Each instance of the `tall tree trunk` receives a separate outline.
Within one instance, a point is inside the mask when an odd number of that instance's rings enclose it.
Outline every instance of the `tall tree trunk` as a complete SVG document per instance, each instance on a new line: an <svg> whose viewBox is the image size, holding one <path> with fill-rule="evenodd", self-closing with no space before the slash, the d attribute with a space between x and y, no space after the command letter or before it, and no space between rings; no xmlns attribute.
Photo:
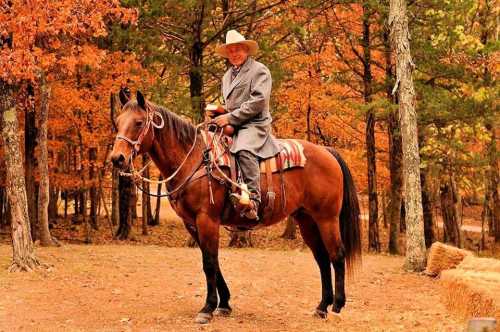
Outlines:
<svg viewBox="0 0 500 332"><path fill-rule="evenodd" d="M391 183L390 186L389 221L390 226L389 237L389 252L393 254L400 254L398 239L400 231L401 215L402 193L403 174L402 169L402 146L399 122L397 119L397 111L391 111L389 115L389 122L388 126L389 136L389 157L390 179Z"/></svg>
<svg viewBox="0 0 500 332"><path fill-rule="evenodd" d="M25 172L26 190L28 202L28 212L32 238L34 241L38 239L38 235L37 228L38 224L37 219L37 210L35 178L34 176L36 161L35 151L37 134L36 123L36 115L34 107L34 100L32 100L34 96L34 89L31 83L28 87L29 106L25 109L25 156Z"/></svg>
<svg viewBox="0 0 500 332"><path fill-rule="evenodd" d="M67 220L68 212L68 194L69 196L68 190L66 190L61 194L65 195L63 196L64 202L64 220Z"/></svg>
<svg viewBox="0 0 500 332"><path fill-rule="evenodd" d="M150 198L149 194L150 186L148 182L144 181L143 180L142 185L143 190L142 194L142 232L143 235L148 235L147 225L149 224L151 219L152 219L151 215ZM144 174L144 178L149 178L149 166L146 166L148 162L148 158L146 154L142 154L142 159L143 167L146 167Z"/></svg>
<svg viewBox="0 0 500 332"><path fill-rule="evenodd" d="M97 219L97 208L98 198L96 184L97 177L96 173L97 151L97 147L90 147L89 150L89 170L90 192L90 224L94 230L99 230Z"/></svg>
<svg viewBox="0 0 500 332"><path fill-rule="evenodd" d="M115 226L119 224L119 214L120 216L119 209L120 196L119 185L119 170L115 168L113 168L112 173L112 196L111 194L112 201L111 216L112 224Z"/></svg>
<svg viewBox="0 0 500 332"><path fill-rule="evenodd" d="M5 199L5 188L0 186L0 231L3 227L3 226L7 224L6 222L5 207L4 199Z"/></svg>
<svg viewBox="0 0 500 332"><path fill-rule="evenodd" d="M486 175L486 180L487 186L485 196L485 202L484 206L485 212L485 216L488 221L489 231L490 235L494 236L496 242L500 242L500 195L499 191L500 177L500 171L497 154L497 141L496 132L497 128L492 123L487 122L486 127L490 133L491 138L488 147L488 152L489 166Z"/></svg>
<svg viewBox="0 0 500 332"><path fill-rule="evenodd" d="M455 203L456 196L454 192L454 187L449 178L441 183L440 188L440 195L442 216L443 220L444 234L444 241L452 243L457 247L461 247L461 240L460 233L459 222L457 218L458 216L456 212L456 201Z"/></svg>
<svg viewBox="0 0 500 332"><path fill-rule="evenodd" d="M430 248L436 237L434 233L433 206L431 197L432 197L428 183L428 171L427 167L422 167L420 170L421 174L420 175L422 195L423 221L424 219L424 230L425 242L426 248ZM419 131L419 147L425 146L426 142L424 131Z"/></svg>
<svg viewBox="0 0 500 332"><path fill-rule="evenodd" d="M120 176L119 179L119 227L115 236L118 240L125 240L130 238L132 230L132 201L133 183L130 177Z"/></svg>
<svg viewBox="0 0 500 332"><path fill-rule="evenodd" d="M0 80L0 113L2 121L2 134L4 142L4 154L6 170L6 187L7 195L10 207L11 219L11 231L13 251L13 261L9 271L30 271L41 265L36 257L30 231L25 179L25 175L22 158L18 151L21 151L19 136L18 138L19 128L15 105L14 90L12 86L8 85Z"/></svg>
<svg viewBox="0 0 500 332"><path fill-rule="evenodd" d="M195 118L196 122L200 122L203 118L204 108L203 85L203 43L201 39L205 12L205 1L201 1L199 7L195 9L193 15L195 15L195 22L193 22L193 40L189 50L190 64L189 74L190 82L190 92L192 111Z"/></svg>
<svg viewBox="0 0 500 332"><path fill-rule="evenodd" d="M388 249L391 254L400 254L398 240L400 231L402 196L402 151L401 130L398 118L399 112L397 108L389 111L388 120L389 156L390 182L390 194L388 212L389 226L389 242ZM394 83L394 78L392 60L392 55L389 38L390 31L385 29L383 34L386 69L385 67L386 90L386 94L389 101L394 101L395 98L392 94L392 87Z"/></svg>
<svg viewBox="0 0 500 332"><path fill-rule="evenodd" d="M390 0L389 21L389 26L391 30L391 38L393 50L396 55L396 75L397 79L396 86L398 94L402 140L405 199L406 225L406 251L405 268L414 271L421 271L425 268L426 258L420 178L420 159L418 146L417 119L415 109L415 93L413 84L412 73L414 65L412 61L409 40L408 20L406 10L406 0Z"/></svg>
<svg viewBox="0 0 500 332"><path fill-rule="evenodd" d="M151 221L149 225L154 226L160 225L161 202L161 198L159 197L157 197L156 200L155 212L154 216L155 217L150 220ZM162 185L160 182L157 187L157 196L161 196L161 191ZM164 179L163 178L160 174L159 181L161 181Z"/></svg>
<svg viewBox="0 0 500 332"><path fill-rule="evenodd" d="M49 221L54 220L58 218L58 209L57 211L58 206L59 192L59 188L53 186L49 186L49 202L48 211Z"/></svg>
<svg viewBox="0 0 500 332"><path fill-rule="evenodd" d="M369 107L366 116L366 139L367 159L368 181L369 211L369 226L368 247L370 251L380 252L380 247L378 221L378 206L377 189L376 166L375 128L375 115L373 107ZM363 2L363 39L362 43L363 47L363 64L364 70L363 74L364 100L366 104L372 103L372 83L370 37L370 22L371 10L368 3Z"/></svg>
<svg viewBox="0 0 500 332"><path fill-rule="evenodd" d="M430 248L430 247L435 240L434 227L431 196L427 182L427 176L428 178L427 169L423 168L425 169L421 169L420 180L421 178L422 194L423 215L424 223L424 228L425 242L426 248Z"/></svg>
<svg viewBox="0 0 500 332"><path fill-rule="evenodd" d="M40 101L38 142L39 150L40 151L38 163L40 178L38 196L38 216L40 236L40 245L45 246L51 246L55 244L50 233L49 226L49 219L48 212L50 187L49 183L48 162L47 134L48 130L48 117L49 107L50 89L47 84L46 80L45 73L40 73Z"/></svg>
<svg viewBox="0 0 500 332"><path fill-rule="evenodd" d="M72 193L73 194L74 206L74 214L72 218L72 223L76 223L75 224L79 223L78 217L79 213L79 191L75 189L74 189Z"/></svg>
<svg viewBox="0 0 500 332"><path fill-rule="evenodd" d="M189 73L190 81L190 92L192 111L197 122L201 121L203 117L204 102L203 97L203 76L202 71L203 69L202 64L203 54L203 50L201 41L195 41L191 48L190 61L191 61Z"/></svg>

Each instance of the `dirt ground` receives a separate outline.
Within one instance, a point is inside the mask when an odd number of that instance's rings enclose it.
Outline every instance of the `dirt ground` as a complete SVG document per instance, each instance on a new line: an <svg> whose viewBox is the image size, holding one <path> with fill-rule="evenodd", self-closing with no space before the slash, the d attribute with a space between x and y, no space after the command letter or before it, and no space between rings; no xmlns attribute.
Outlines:
<svg viewBox="0 0 500 332"><path fill-rule="evenodd" d="M205 300L205 282L198 249L182 248L169 248L152 245L137 246L129 245L102 245L98 246L68 245L58 248L38 248L37 253L42 261L53 266L49 271L34 273L6 273L11 257L11 248L0 244L0 331L243 331L461 331L464 324L453 319L440 302L438 282L425 276L405 273L401 269L403 258L380 255L364 255L363 268L354 281L347 284L348 303L340 315L330 314L326 321L313 317L312 313L320 298L320 284L319 273L312 256L307 250L299 249L285 251L254 249L222 249L220 255L221 265L232 294L231 304L234 310L231 317L216 317L209 325L202 326L194 324L193 319Z"/></svg>

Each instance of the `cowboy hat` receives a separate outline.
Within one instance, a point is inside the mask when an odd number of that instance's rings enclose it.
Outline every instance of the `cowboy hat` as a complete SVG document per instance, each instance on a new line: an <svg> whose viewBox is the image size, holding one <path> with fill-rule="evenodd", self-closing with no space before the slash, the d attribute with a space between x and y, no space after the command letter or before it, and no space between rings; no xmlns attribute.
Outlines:
<svg viewBox="0 0 500 332"><path fill-rule="evenodd" d="M217 46L215 52L223 57L227 57L227 45L242 44L247 46L250 55L255 55L259 47L256 41L252 40L246 40L244 36L239 33L235 30L229 30L226 35L226 43Z"/></svg>

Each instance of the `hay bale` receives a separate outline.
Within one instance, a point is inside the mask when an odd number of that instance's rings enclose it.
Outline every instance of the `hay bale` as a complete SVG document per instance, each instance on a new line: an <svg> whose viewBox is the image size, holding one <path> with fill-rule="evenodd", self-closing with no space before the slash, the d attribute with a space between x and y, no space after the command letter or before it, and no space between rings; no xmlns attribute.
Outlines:
<svg viewBox="0 0 500 332"><path fill-rule="evenodd" d="M444 244L440 242L436 242L432 244L428 257L427 266L425 271L426 275L435 276L439 275L441 271L449 269L454 268L467 256L472 255L472 253L468 251Z"/></svg>
<svg viewBox="0 0 500 332"><path fill-rule="evenodd" d="M442 271L441 275L442 291L442 299L447 309L462 319L467 320L474 317L492 317L500 321L500 272L465 270L458 268L456 269ZM500 332L500 328L498 326L496 330ZM468 264L474 264L469 261Z"/></svg>
<svg viewBox="0 0 500 332"><path fill-rule="evenodd" d="M473 271L480 272L493 272L500 273L500 260L492 258L481 258L475 257L471 255L467 255L464 259L457 267L457 269Z"/></svg>

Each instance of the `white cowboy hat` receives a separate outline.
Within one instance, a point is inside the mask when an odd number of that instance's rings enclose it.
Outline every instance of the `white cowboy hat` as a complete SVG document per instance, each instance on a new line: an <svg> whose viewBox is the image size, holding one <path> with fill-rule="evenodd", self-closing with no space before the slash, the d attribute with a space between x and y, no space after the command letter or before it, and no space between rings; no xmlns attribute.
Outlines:
<svg viewBox="0 0 500 332"><path fill-rule="evenodd" d="M226 43L217 46L215 52L223 57L227 57L227 45L241 44L246 45L248 48L250 55L255 55L259 47L256 41L252 40L246 40L244 36L239 33L235 30L229 30L226 35Z"/></svg>

